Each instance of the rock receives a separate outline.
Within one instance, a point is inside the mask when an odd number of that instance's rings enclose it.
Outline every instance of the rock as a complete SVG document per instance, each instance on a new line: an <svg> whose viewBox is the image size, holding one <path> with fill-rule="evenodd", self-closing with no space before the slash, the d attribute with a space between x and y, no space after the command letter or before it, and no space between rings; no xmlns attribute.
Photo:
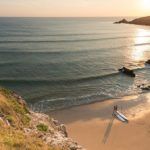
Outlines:
<svg viewBox="0 0 150 150"><path fill-rule="evenodd" d="M52 138L50 136L46 138L46 143L51 143L52 142Z"/></svg>
<svg viewBox="0 0 150 150"><path fill-rule="evenodd" d="M25 101L24 99L23 101L23 98L14 92L13 91L13 95L12 93L13 97L15 97L19 104L20 104L25 107L27 107L27 105Z"/></svg>
<svg viewBox="0 0 150 150"><path fill-rule="evenodd" d="M4 114L0 113L0 117L3 118L4 116Z"/></svg>
<svg viewBox="0 0 150 150"><path fill-rule="evenodd" d="M146 61L145 64L150 64L150 59Z"/></svg>
<svg viewBox="0 0 150 150"><path fill-rule="evenodd" d="M71 145L70 148L70 150L77 150L78 149L76 145Z"/></svg>
<svg viewBox="0 0 150 150"><path fill-rule="evenodd" d="M113 22L116 24L127 23L129 22L125 19L123 19L117 22Z"/></svg>
<svg viewBox="0 0 150 150"><path fill-rule="evenodd" d="M5 121L7 126L10 126L10 124L8 120Z"/></svg>
<svg viewBox="0 0 150 150"><path fill-rule="evenodd" d="M49 133L54 134L55 130L51 128L49 129Z"/></svg>
<svg viewBox="0 0 150 150"><path fill-rule="evenodd" d="M74 143L70 145L70 150L85 150L83 148L76 143Z"/></svg>
<svg viewBox="0 0 150 150"><path fill-rule="evenodd" d="M26 134L31 132L31 129L28 128L24 128L24 131Z"/></svg>
<svg viewBox="0 0 150 150"><path fill-rule="evenodd" d="M148 91L150 90L150 86L146 86L148 87L143 87L140 89Z"/></svg>
<svg viewBox="0 0 150 150"><path fill-rule="evenodd" d="M66 128L64 124L61 124L60 127L60 131L62 131L64 133L65 137L68 137L68 134Z"/></svg>
<svg viewBox="0 0 150 150"><path fill-rule="evenodd" d="M147 85L143 84L138 86L136 87L139 87L141 90L148 91L150 90L150 85Z"/></svg>
<svg viewBox="0 0 150 150"><path fill-rule="evenodd" d="M133 70L129 69L125 67L122 67L122 68L118 70L118 71L127 75L131 77L135 77L136 76Z"/></svg>
<svg viewBox="0 0 150 150"><path fill-rule="evenodd" d="M42 138L43 140L44 134L42 133L38 133L38 138Z"/></svg>
<svg viewBox="0 0 150 150"><path fill-rule="evenodd" d="M53 125L59 126L60 125L58 121L59 120L56 120L52 118L52 120L51 121L55 124Z"/></svg>

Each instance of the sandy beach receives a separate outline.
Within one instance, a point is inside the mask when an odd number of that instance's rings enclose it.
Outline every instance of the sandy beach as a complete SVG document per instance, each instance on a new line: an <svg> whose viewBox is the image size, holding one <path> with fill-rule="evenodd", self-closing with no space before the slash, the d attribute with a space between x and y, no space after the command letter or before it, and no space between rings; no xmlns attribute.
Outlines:
<svg viewBox="0 0 150 150"><path fill-rule="evenodd" d="M149 150L150 144L150 93L146 93L140 95L128 96L121 98L109 100L92 104L75 107L50 113L50 115L57 119L62 123L66 125L69 136L75 140L84 147L88 150L101 150L99 149L106 150ZM129 119L129 123L123 123L116 119L112 117L113 105L118 105L121 112Z"/></svg>

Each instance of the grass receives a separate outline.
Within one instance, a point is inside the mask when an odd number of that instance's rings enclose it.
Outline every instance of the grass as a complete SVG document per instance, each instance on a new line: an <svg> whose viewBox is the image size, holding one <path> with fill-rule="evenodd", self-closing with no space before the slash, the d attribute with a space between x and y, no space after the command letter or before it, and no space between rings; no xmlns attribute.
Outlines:
<svg viewBox="0 0 150 150"><path fill-rule="evenodd" d="M48 131L48 126L42 123L41 123L36 126L39 131L46 132Z"/></svg>
<svg viewBox="0 0 150 150"><path fill-rule="evenodd" d="M10 129L5 129L2 131L0 131L0 140L1 146L2 144L4 148L0 150L6 150L4 149L9 150L7 149L16 150L16 149L23 150L42 150L40 149L45 150L52 150L52 148L45 144L42 140L38 138L34 135L30 136L30 137L25 135L23 131L19 130L15 130L12 128L8 128Z"/></svg>
<svg viewBox="0 0 150 150"><path fill-rule="evenodd" d="M0 116L2 119L4 119L2 120L0 120L0 150L10 150L8 149L14 150L18 149L19 150L56 150L56 148L53 148L49 146L41 139L35 134L31 133L30 135L26 135L23 129L24 128L29 127L30 123L31 120L29 111L27 107L23 104L19 102L17 98L14 96L12 91L2 88L0 88ZM47 126L43 124L39 124L36 128L40 131L44 131L44 132L48 131L48 126ZM6 126L5 121L2 121L7 120L10 124L10 126Z"/></svg>
<svg viewBox="0 0 150 150"><path fill-rule="evenodd" d="M6 119L11 123L13 123L13 125L20 126L28 126L30 121L29 112L28 108L24 105L19 103L19 101L13 96L13 92L12 92L9 90L3 89L5 88L0 88L1 99L0 102L0 114L4 114Z"/></svg>
<svg viewBox="0 0 150 150"><path fill-rule="evenodd" d="M6 115L5 117L6 121L7 119L8 121L11 125L14 123L14 117L10 115Z"/></svg>

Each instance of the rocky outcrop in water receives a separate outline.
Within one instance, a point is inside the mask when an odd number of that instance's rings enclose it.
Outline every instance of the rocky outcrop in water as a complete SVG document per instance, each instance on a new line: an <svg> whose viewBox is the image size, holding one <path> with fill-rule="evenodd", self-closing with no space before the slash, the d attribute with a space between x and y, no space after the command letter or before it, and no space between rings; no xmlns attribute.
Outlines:
<svg viewBox="0 0 150 150"><path fill-rule="evenodd" d="M116 24L127 23L129 22L125 19L123 19L121 20L113 23L115 23Z"/></svg>
<svg viewBox="0 0 150 150"><path fill-rule="evenodd" d="M150 59L146 61L145 64L149 64L150 66Z"/></svg>

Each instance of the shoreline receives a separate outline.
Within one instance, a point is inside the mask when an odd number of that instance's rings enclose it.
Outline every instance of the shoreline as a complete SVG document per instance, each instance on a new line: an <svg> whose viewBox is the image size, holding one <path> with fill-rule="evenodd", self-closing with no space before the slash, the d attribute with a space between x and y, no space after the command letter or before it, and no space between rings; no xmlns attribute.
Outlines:
<svg viewBox="0 0 150 150"><path fill-rule="evenodd" d="M74 139L84 147L88 150L95 150L104 149L108 150L112 149L117 150L131 150L129 149L136 150L149 150L150 137L149 139L150 133L150 119L146 119L150 117L150 93L144 93L137 95L127 96L120 98L108 100L101 102L94 103L75 107L70 108L49 113L50 115L66 125L69 136ZM124 123L112 118L113 105L118 105L121 112L126 115L129 120L128 124ZM137 136L137 132L139 135L141 136Z"/></svg>

